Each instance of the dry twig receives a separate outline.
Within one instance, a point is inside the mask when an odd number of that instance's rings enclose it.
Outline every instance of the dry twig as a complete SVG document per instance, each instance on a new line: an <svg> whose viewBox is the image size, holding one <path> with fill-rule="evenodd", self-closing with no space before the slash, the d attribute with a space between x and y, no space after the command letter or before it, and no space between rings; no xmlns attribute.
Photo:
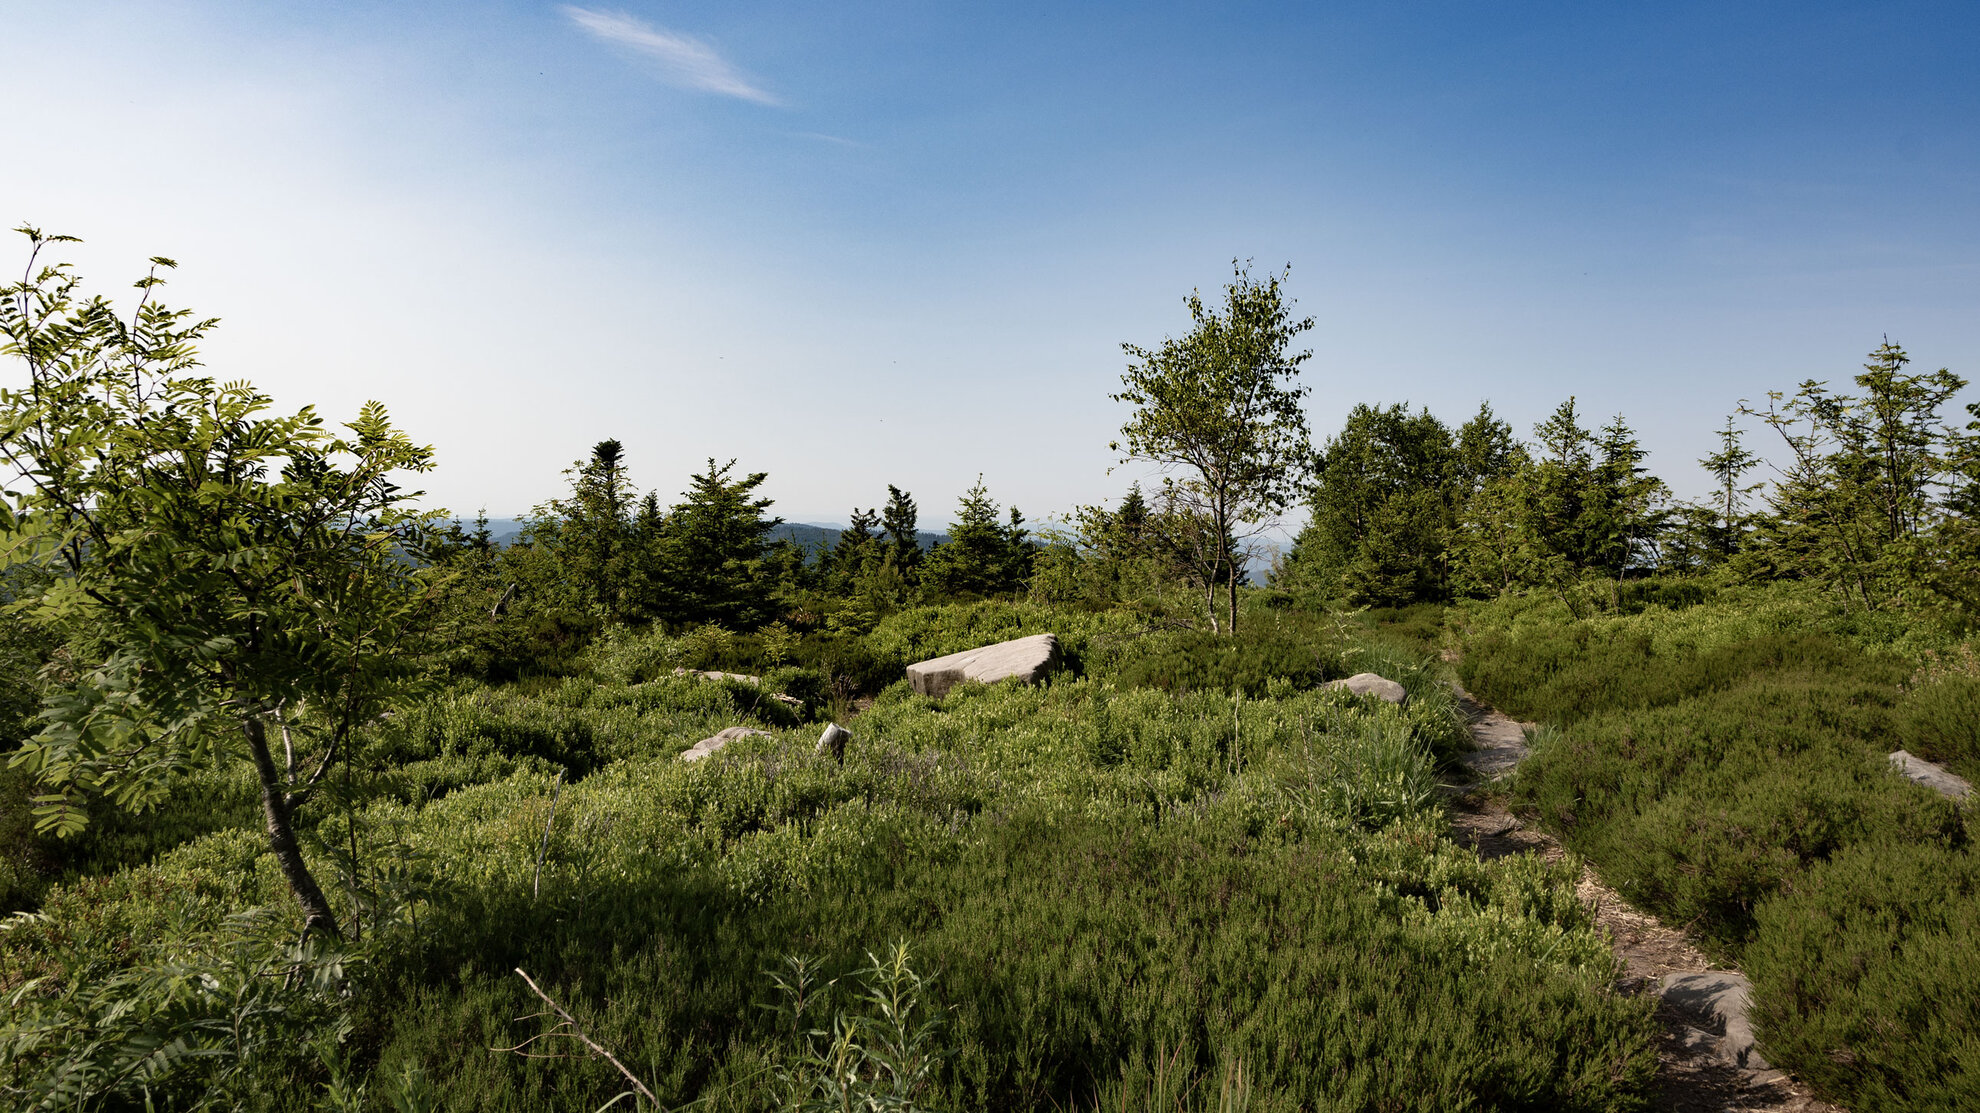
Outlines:
<svg viewBox="0 0 1980 1113"><path fill-rule="evenodd" d="M658 1107L660 1103L646 1085L609 1051L589 1037L566 1010L552 998L519 966L515 971L539 998L544 1001L561 1021L552 1029L512 1047L491 1049L498 1051L512 1052L534 1058L565 1058L569 1056L535 1054L525 1050L532 1043L547 1036L563 1036L579 1040L594 1054L604 1059L620 1072L647 1101Z"/></svg>

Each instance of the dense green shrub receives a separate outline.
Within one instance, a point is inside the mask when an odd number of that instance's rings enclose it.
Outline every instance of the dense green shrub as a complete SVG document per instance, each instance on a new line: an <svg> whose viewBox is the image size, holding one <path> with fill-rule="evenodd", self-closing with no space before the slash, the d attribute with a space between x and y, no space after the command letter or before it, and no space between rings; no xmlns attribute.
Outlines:
<svg viewBox="0 0 1980 1113"><path fill-rule="evenodd" d="M1884 755L1902 743L1929 757L1967 753L1971 694L1957 674L1903 689L1911 665L1892 646L1925 644L1930 635L1899 634L1878 619L1839 616L1775 590L1758 599L1705 601L1691 607L1580 621L1502 602L1472 610L1461 671L1473 691L1517 715L1548 719L1515 783L1516 804L1534 811L1634 903L1691 929L1725 960L1744 962L1755 980L1762 1046L1771 1057L1851 1107L1925 1111L1973 1105L1980 1073L1980 1014L1973 995L1976 873L1964 811L1950 801L1895 776ZM1785 629L1782 621L1799 614L1812 629Z"/></svg>
<svg viewBox="0 0 1980 1113"><path fill-rule="evenodd" d="M1055 633L1068 668L1080 669L1091 646L1098 641L1140 634L1151 626L1138 614L1125 610L1095 611L1022 602L983 601L910 609L883 618L866 640L872 652L905 664L1041 633Z"/></svg>
<svg viewBox="0 0 1980 1113"><path fill-rule="evenodd" d="M1298 636L1284 636L1269 628L1247 630L1234 637L1193 630L1149 632L1135 637L1112 640L1089 654L1088 671L1124 687L1150 687L1170 691L1240 691L1262 697L1274 682L1305 690L1344 674L1337 647Z"/></svg>
<svg viewBox="0 0 1980 1113"><path fill-rule="evenodd" d="M1900 782L1865 744L1887 720L1875 701L1886 689L1834 675L1814 679L1782 676L1664 707L1598 714L1564 731L1542 732L1517 781L1516 800L1538 812L1571 846L1600 863L1606 880L1625 895L1735 955L1752 934L1757 903L1796 880L1808 865L1885 831L1939 842L1958 835L1957 813L1949 803Z"/></svg>
<svg viewBox="0 0 1980 1113"><path fill-rule="evenodd" d="M1920 756L1947 765L1971 780L1980 779L1980 676L1952 675L1922 682L1908 691L1899 703L1894 716L1896 744Z"/></svg>
<svg viewBox="0 0 1980 1113"><path fill-rule="evenodd" d="M1439 653L1445 642L1445 605L1437 603L1420 603L1402 607L1370 608L1361 612L1362 618L1380 632L1381 636L1405 644L1420 655L1433 656Z"/></svg>
<svg viewBox="0 0 1980 1113"><path fill-rule="evenodd" d="M813 753L815 729L748 719L744 687L629 671L452 691L374 728L352 775L358 812L305 833L341 910L357 928L343 1043L314 1051L290 1039L239 1092L243 1108L295 1108L298 1095L369 1076L374 1097L428 1078L451 1108L596 1108L621 1088L608 1066L494 1053L543 1031L514 967L527 968L671 1105L704 1098L713 1110L774 1106L802 1055L769 973L807 954L827 981L818 1017L853 1009L851 973L893 940L910 940L947 1056L930 1093L943 1108L1060 1109L1143 1088L1156 1062L1193 1079L1241 1065L1255 1109L1633 1109L1653 1059L1647 1006L1612 994L1613 958L1572 894L1573 866L1526 859L1485 864L1442 837L1431 755L1452 726L1449 697L1426 666L1407 709L1272 682L1258 695L1122 687L1091 675L1040 685L964 686L938 702L895 690L857 720L843 761ZM138 868L55 886L42 918L0 936L0 990L83 960L101 977L151 968L129 940L191 940L239 910L272 905L292 931L280 875L247 828L195 837ZM674 760L687 743L741 720L772 728L695 764ZM1328 651L1361 662L1401 651L1358 644L1352 630ZM922 630L993 626L964 608ZM0 1021L0 1043L19 1048L20 1030Z"/></svg>
<svg viewBox="0 0 1980 1113"><path fill-rule="evenodd" d="M1756 941L1746 950L1746 967L1755 982L1759 1036L1778 1060L1792 1062L1799 1075L1853 1109L1950 1110L1980 1108L1980 1040L1975 1030L1980 1011L1980 862L1970 848L1949 854L1943 846L1889 838L1858 845L1809 871L1793 890L1760 906Z"/></svg>
<svg viewBox="0 0 1980 1113"><path fill-rule="evenodd" d="M1545 632L1482 632L1467 642L1459 673L1472 693L1514 715L1567 725L1599 712L1655 707L1726 689L1747 678L1795 671L1855 678L1878 687L1876 702L1888 708L1907 669L1901 662L1861 650L1827 634L1768 634L1732 644L1701 647L1682 644L1661 647L1645 632L1577 623Z"/></svg>
<svg viewBox="0 0 1980 1113"><path fill-rule="evenodd" d="M31 797L33 793L32 778L24 770L0 767L0 917L16 911L31 910L36 906L52 872L52 841L37 835L33 828Z"/></svg>
<svg viewBox="0 0 1980 1113"><path fill-rule="evenodd" d="M1702 604L1715 597L1718 584L1704 579L1690 577L1682 578L1652 577L1638 580L1627 580L1615 590L1615 609L1621 614L1638 614L1651 607L1660 607L1675 611Z"/></svg>

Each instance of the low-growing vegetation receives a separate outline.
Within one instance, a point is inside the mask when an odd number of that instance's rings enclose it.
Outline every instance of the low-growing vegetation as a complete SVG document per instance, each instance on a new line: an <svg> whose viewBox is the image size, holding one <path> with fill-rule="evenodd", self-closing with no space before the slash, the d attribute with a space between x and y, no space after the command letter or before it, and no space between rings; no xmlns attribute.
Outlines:
<svg viewBox="0 0 1980 1113"><path fill-rule="evenodd" d="M815 723L793 724L743 685L672 676L620 682L604 677L632 651L621 641L598 647L599 670L508 688L465 687L375 727L353 782L350 814L312 829L318 855L339 863L338 910L355 937L340 958L294 954L282 905L281 876L245 827L194 835L120 872L55 886L34 916L15 919L0 948L0 979L18 999L4 1064L17 1094L61 1094L64 1078L154 1099L216 1092L245 1107L294 1108L286 1096L362 1073L376 1094L426 1078L457 1108L564 1108L607 1101L624 1081L600 1060L537 1060L490 1050L523 1044L542 1029L518 966L549 989L665 1103L753 1110L813 1085L832 1039L873 1040L859 970L898 941L909 947L925 1066L912 1097L929 1108L1060 1108L1179 1086L1209 1095L1240 1071L1252 1109L1629 1108L1652 1062L1647 1008L1612 994L1613 958L1571 894L1569 867L1528 860L1483 864L1442 836L1433 755L1463 736L1448 693L1427 676L1405 710L1283 680L1254 695L1212 655L1197 663L1199 683L1121 684L1094 667L1043 687L966 686L939 703L891 686L860 719L843 763L811 752ZM992 603L900 616L928 639L973 638L1011 607ZM269 1006L244 992L261 972L296 967L339 990ZM1314 681L1377 652L1359 629L1335 626L1311 648ZM112 1018L119 989L175 977L187 985L168 1010ZM689 743L739 719L772 730L693 765L674 760ZM184 785L165 810L192 809L227 783L211 774ZM812 981L795 1005L777 986L795 961ZM283 1034L307 1029L336 1036L299 1044ZM116 1077L143 1050L153 1062Z"/></svg>
<svg viewBox="0 0 1980 1113"><path fill-rule="evenodd" d="M1980 1073L1967 1061L1979 1033L1980 997L1973 991L1974 855L1970 813L1952 800L1898 777L1886 755L1899 747L1971 768L1962 651L1921 645L1930 632L1835 609L1797 590L1730 590L1686 608L1576 619L1557 603L1505 602L1467 609L1463 676L1475 694L1543 725L1515 783L1514 798L1595 863L1608 884L1744 967L1754 980L1761 1041L1771 1057L1854 1108L1944 1109L1980 1101Z"/></svg>

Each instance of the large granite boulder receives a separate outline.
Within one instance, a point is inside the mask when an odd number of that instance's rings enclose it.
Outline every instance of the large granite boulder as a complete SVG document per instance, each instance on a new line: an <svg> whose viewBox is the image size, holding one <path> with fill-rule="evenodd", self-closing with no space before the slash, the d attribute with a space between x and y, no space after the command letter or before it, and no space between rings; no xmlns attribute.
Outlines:
<svg viewBox="0 0 1980 1113"><path fill-rule="evenodd" d="M680 755L680 760L688 762L698 761L718 751L733 741L752 736L771 737L768 732L751 728L738 726L725 729L710 737L702 740Z"/></svg>
<svg viewBox="0 0 1980 1113"><path fill-rule="evenodd" d="M1903 749L1889 754L1889 759L1894 768L1905 778L1957 800L1965 800L1972 795L1972 787L1970 783L1937 764L1910 754Z"/></svg>
<svg viewBox="0 0 1980 1113"><path fill-rule="evenodd" d="M1399 683L1382 677L1377 674L1364 672L1344 679L1330 681L1321 687L1328 689L1343 689L1355 695L1378 698L1400 706L1407 701L1406 689Z"/></svg>
<svg viewBox="0 0 1980 1113"><path fill-rule="evenodd" d="M957 684L966 681L989 683L1016 677L1031 683L1042 679L1058 662L1058 643L1054 634L1044 633L908 665L906 672L914 692L939 699Z"/></svg>

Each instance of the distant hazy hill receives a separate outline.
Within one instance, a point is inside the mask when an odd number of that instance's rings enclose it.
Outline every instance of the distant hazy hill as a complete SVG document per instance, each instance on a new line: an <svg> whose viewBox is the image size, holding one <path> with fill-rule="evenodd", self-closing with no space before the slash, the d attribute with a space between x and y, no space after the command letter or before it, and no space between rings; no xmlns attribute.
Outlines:
<svg viewBox="0 0 1980 1113"><path fill-rule="evenodd" d="M771 535L774 540L790 540L809 551L814 551L821 547L829 547L836 544L843 527L800 523L785 523L772 531ZM923 550L932 548L937 542L947 542L947 535L923 531L916 535Z"/></svg>
<svg viewBox="0 0 1980 1113"><path fill-rule="evenodd" d="M790 540L810 553L815 553L819 548L835 545L843 527L805 523L784 523L771 532L772 540ZM491 534L498 545L506 546L519 538L524 524L520 518L491 518L488 523ZM1270 571L1273 557L1278 551L1278 546L1267 546L1268 551L1262 552L1248 563L1247 569L1253 582L1262 584ZM918 536L922 549L928 549L938 542L947 542L947 535L923 531ZM461 521L462 528L472 531L473 521Z"/></svg>
<svg viewBox="0 0 1980 1113"><path fill-rule="evenodd" d="M784 523L771 531L771 540L789 540L812 552L820 548L835 545L843 527L801 523ZM489 518L488 527L496 544L505 546L514 542L520 537L525 523L518 518ZM921 547L926 550L939 541L947 541L947 535L924 531L917 534ZM472 520L462 520L462 528L471 531L476 527Z"/></svg>

